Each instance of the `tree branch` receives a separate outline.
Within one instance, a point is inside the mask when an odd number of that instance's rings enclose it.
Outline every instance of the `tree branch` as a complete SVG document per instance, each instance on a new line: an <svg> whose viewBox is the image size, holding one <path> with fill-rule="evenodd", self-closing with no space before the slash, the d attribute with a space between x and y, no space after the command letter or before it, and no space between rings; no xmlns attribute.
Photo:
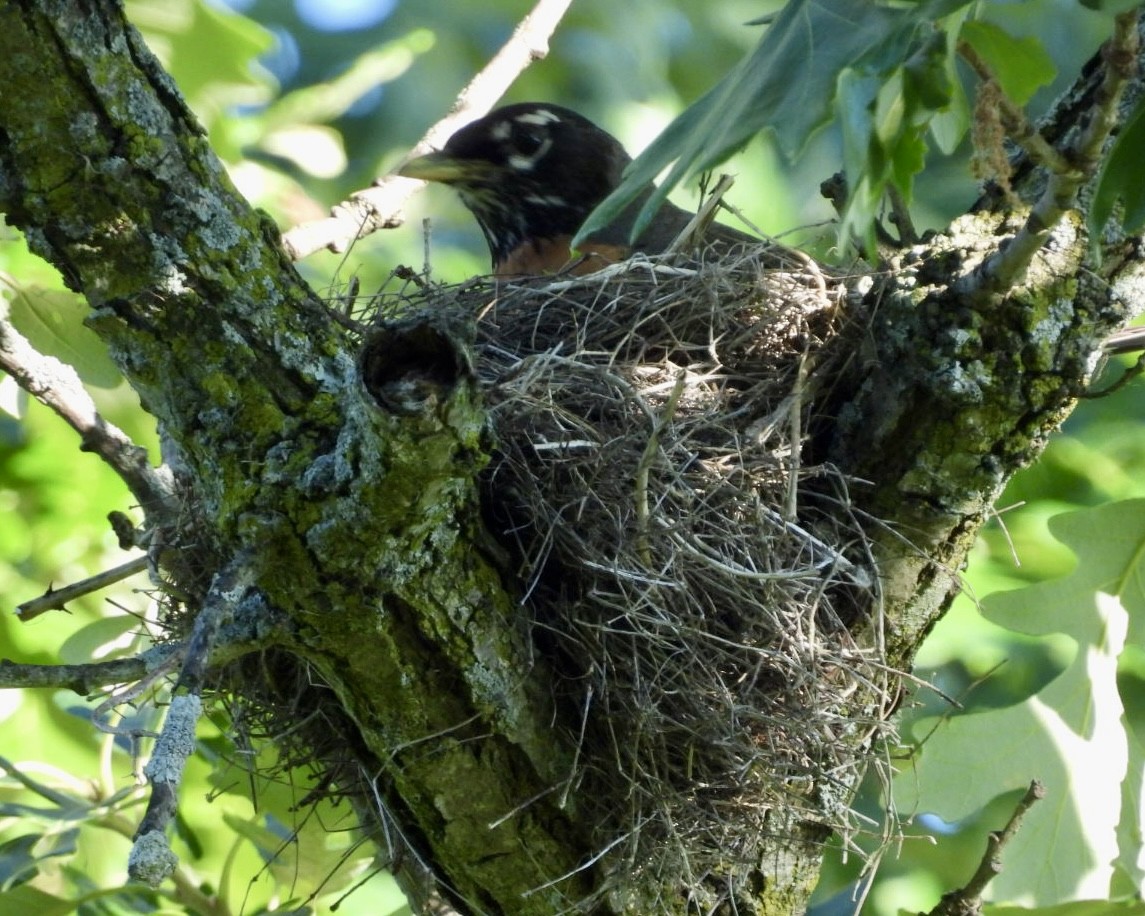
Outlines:
<svg viewBox="0 0 1145 916"><path fill-rule="evenodd" d="M1102 49L1106 71L1091 107L1091 118L1076 140L1058 157L1049 157L1050 173L1046 187L1017 234L956 286L957 292L965 296L994 295L1008 291L1021 280L1037 252L1041 250L1064 214L1076 204L1079 191L1096 173L1100 163L1102 150L1117 122L1118 106L1122 93L1135 70L1139 45L1138 10L1116 16L1114 34ZM1026 145L1042 160L1050 154L1025 136Z"/></svg>
<svg viewBox="0 0 1145 916"><path fill-rule="evenodd" d="M1055 173L1066 174L1072 169L1070 161L1049 143L1027 117L1024 110L1013 102L1000 89L992 98L996 100L1008 136L1024 150L1033 162ZM983 83L998 85L988 65L967 41L960 40L957 47L959 53Z"/></svg>
<svg viewBox="0 0 1145 916"><path fill-rule="evenodd" d="M1046 796L1045 788L1041 782L1034 780L1016 807L1010 819L1001 832L992 832L988 835L986 851L974 875L964 887L944 895L938 905L930 911L929 916L976 916L981 913L982 896L988 885L1002 870L1001 855L1005 847L1013 840L1021 826L1025 816L1032 806Z"/></svg>
<svg viewBox="0 0 1145 916"><path fill-rule="evenodd" d="M7 320L0 318L0 365L23 389L66 421L81 437L83 450L97 454L119 475L147 513L168 512L174 504L174 485L168 468L151 466L146 450L136 444L121 430L100 415L74 368L52 357L39 353Z"/></svg>
<svg viewBox="0 0 1145 916"><path fill-rule="evenodd" d="M186 762L195 749L195 727L202 713L201 693L219 633L227 622L233 619L252 583L251 558L240 555L223 571L215 576L193 626L176 689L186 690L173 698L151 758L143 770L151 784L151 794L128 860L129 877L156 887L176 870L178 860L167 842L165 830L177 813L179 788Z"/></svg>
<svg viewBox="0 0 1145 916"><path fill-rule="evenodd" d="M148 556L141 556L132 559L121 565L60 589L49 588L42 596L22 603L17 606L16 615L23 622L29 621L51 610L65 610L68 602L89 593L100 590L146 569L150 562Z"/></svg>
<svg viewBox="0 0 1145 916"><path fill-rule="evenodd" d="M148 665L143 656L134 657L76 665L53 664L45 665L16 663L6 659L0 659L0 689L29 688L45 688L68 689L81 696L88 696L100 687L136 680L147 674Z"/></svg>
<svg viewBox="0 0 1145 916"><path fill-rule="evenodd" d="M432 126L411 150L410 157L423 154L442 145L457 129L487 113L526 67L548 55L548 42L572 0L538 0L536 6L519 24L505 45L459 94L448 114ZM377 179L372 187L353 193L349 199L333 206L331 217L299 225L284 233L282 243L291 260L299 260L325 247L341 253L354 241L380 229L398 227L404 220L402 209L406 200L425 183L391 174Z"/></svg>

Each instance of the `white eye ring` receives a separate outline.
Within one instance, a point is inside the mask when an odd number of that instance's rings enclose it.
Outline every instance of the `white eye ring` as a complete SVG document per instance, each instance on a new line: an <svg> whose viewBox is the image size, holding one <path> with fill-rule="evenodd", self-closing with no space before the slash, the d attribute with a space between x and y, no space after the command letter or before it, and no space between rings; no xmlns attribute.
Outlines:
<svg viewBox="0 0 1145 916"><path fill-rule="evenodd" d="M514 170L525 172L531 171L539 160L544 157L552 145L552 139L546 136L542 138L538 146L534 149L527 153L513 153L507 157L507 163Z"/></svg>

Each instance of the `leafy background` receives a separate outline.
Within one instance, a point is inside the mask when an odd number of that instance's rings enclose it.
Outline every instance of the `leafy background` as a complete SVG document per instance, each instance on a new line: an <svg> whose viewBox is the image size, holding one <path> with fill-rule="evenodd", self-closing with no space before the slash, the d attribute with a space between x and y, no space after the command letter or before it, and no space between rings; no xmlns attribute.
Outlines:
<svg viewBox="0 0 1145 916"><path fill-rule="evenodd" d="M1030 778L1041 777L1050 789L1007 854L990 914L1140 912L1145 863L1141 850L1145 654L1141 552L1145 539L1145 412L1139 383L1081 405L1039 463L1015 479L974 551L963 593L919 655L919 676L939 689L919 688L905 700L904 746L888 752L899 775L891 788L871 780L860 797L872 829L835 847L817 895L817 916L854 912L856 892L868 891L863 912L882 915L930 909L942 893L966 882L981 856L986 831L1001 827ZM202 728L200 753L190 764L177 843L183 885L156 893L124 886L128 841L141 811L134 748L92 727L93 704L65 692L0 694L0 913L50 914L325 912L380 914L405 911L400 894L353 839L350 813L329 803L307 813L292 808L310 785L306 772L251 779L242 763L251 752L265 765L269 751L235 747L228 711L218 707ZM243 192L284 226L325 215L327 207L393 166L507 36L530 5L522 0L232 2L232 9L186 0L132 0L128 13L177 80ZM870 3L802 4L815 17L840 8L918 52L907 66L865 58L858 67L826 19L790 64L786 90L822 101L817 117L777 122L720 168L738 176L729 198L758 227L830 252L838 237L817 184L843 166L864 194L847 219L862 235L887 179L909 186L919 227L940 227L973 199L977 187L969 167L967 74L951 62L949 35L969 16L964 35L995 68L1010 95L1041 112L1109 32L1109 11L1069 0L961 4L932 2L870 17ZM0 647L4 656L28 662L75 662L133 652L157 626L145 576L22 625L9 613L18 602L124 561L104 517L131 504L124 486L57 420L0 375ZM672 119L730 72L775 75L774 60L752 55L762 29L744 23L781 11L782 3L693 0L578 0L552 42L551 56L522 75L507 100L545 99L579 109L621 137L633 151L645 148ZM154 428L81 321L84 309L10 229L0 227L0 301L37 347L75 364L107 417L154 450ZM487 269L485 249L472 220L446 189L431 188L413 203L405 227L367 239L344 257L322 253L301 265L314 287L335 295L354 274L365 291L381 288L397 264L422 265L422 218L432 213L432 267L438 278L458 280ZM871 883L861 877L862 858L880 847L888 801L900 816ZM905 17L947 16L948 32L897 29ZM711 134L669 133L651 153L673 157L672 137L704 144ZM683 181L672 193L681 205L695 204L695 181ZM670 160L648 159L650 175ZM833 123L809 137L821 116ZM1103 383L1126 367L1108 366Z"/></svg>

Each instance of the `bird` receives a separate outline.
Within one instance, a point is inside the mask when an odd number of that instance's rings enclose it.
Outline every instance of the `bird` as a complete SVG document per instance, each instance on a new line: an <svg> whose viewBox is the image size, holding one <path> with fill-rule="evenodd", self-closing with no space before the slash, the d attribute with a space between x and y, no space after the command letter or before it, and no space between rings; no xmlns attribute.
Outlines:
<svg viewBox="0 0 1145 916"><path fill-rule="evenodd" d="M502 106L456 131L441 149L408 161L397 172L402 176L453 185L482 228L496 277L537 276L556 273L587 274L637 253L658 254L666 251L693 218L693 214L665 201L636 241L629 241L635 218L655 188L650 183L611 224L595 232L579 245L579 257L570 249L570 242L594 208L618 187L631 158L619 140L578 113L562 106L538 102L529 102ZM759 239L718 222L706 229L705 241L718 244L759 244Z"/></svg>

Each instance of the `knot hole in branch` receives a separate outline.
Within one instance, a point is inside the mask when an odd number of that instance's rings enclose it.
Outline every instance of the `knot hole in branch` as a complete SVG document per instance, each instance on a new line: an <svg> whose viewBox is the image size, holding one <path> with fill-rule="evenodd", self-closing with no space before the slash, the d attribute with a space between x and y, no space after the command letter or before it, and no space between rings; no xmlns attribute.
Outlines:
<svg viewBox="0 0 1145 916"><path fill-rule="evenodd" d="M359 363L362 380L366 388L382 408L393 413L411 415L428 412L449 398L458 384L474 376L468 353L459 335L435 326L433 316L420 316L414 319L384 325L371 332L364 343Z"/></svg>

